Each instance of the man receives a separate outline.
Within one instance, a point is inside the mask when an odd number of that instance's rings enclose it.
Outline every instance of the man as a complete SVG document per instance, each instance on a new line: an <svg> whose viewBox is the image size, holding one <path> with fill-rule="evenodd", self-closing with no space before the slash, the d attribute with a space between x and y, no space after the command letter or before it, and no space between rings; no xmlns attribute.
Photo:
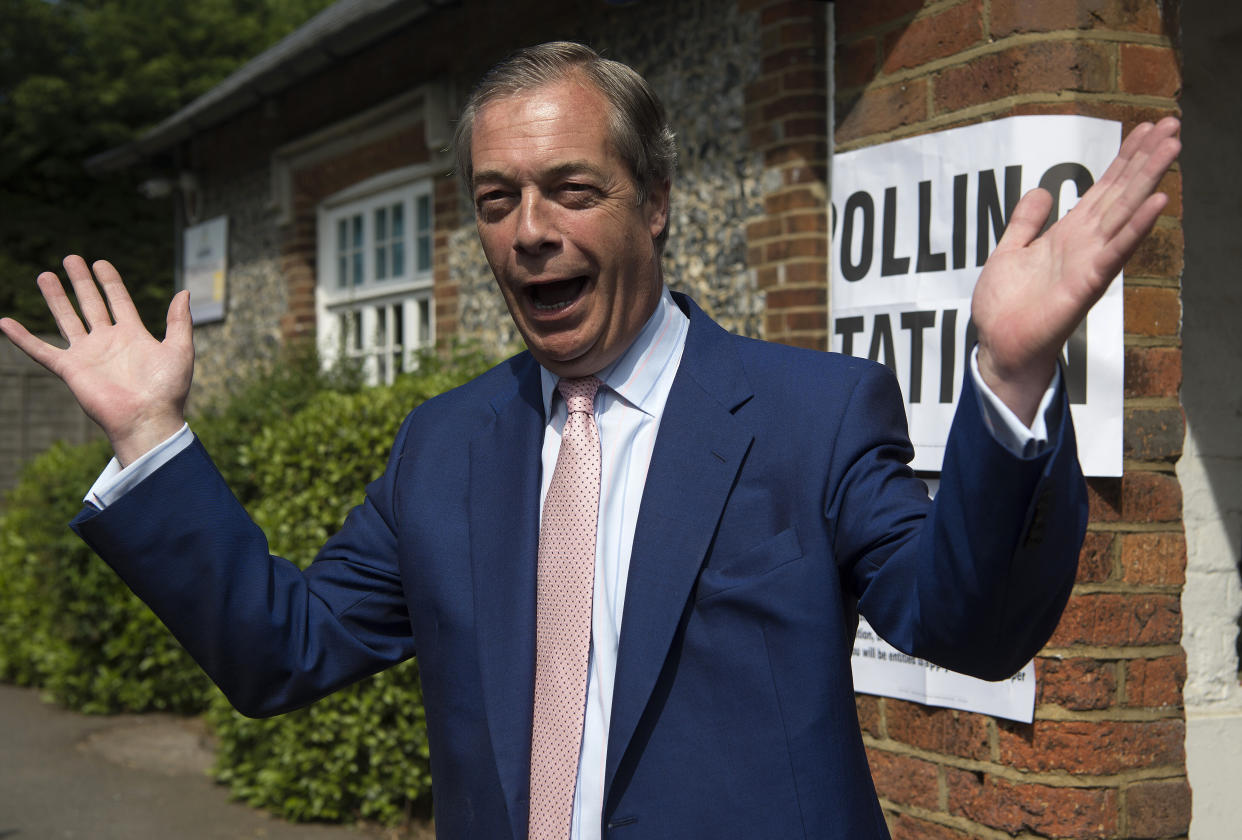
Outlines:
<svg viewBox="0 0 1242 840"><path fill-rule="evenodd" d="M899 648L963 672L999 679L1019 668L1048 639L1071 587L1086 514L1069 415L1056 370L1057 351L1154 222L1165 200L1151 191L1178 151L1175 120L1134 130L1114 164L1067 218L1036 239L1051 199L1038 191L1022 199L974 294L978 368L966 379L935 504L905 465L911 453L898 389L886 369L862 360L771 345L729 335L662 282L660 254L667 223L673 146L659 103L638 75L575 44L549 44L523 51L493 70L468 102L457 134L459 164L475 205L479 238L528 351L414 411L399 431L387 469L306 573L268 554L265 540L231 495L181 419L193 364L187 300L176 296L162 344L143 330L113 267L95 263L113 317L80 258L65 260L87 326L83 327L52 273L38 279L70 349L49 348L6 319L0 330L61 377L108 434L117 455L74 527L155 610L243 712L268 715L294 707L411 655L419 655L432 753L437 829L442 837L882 838L888 836L870 780L854 710L849 659L858 611ZM587 545L585 585L571 559Z"/></svg>

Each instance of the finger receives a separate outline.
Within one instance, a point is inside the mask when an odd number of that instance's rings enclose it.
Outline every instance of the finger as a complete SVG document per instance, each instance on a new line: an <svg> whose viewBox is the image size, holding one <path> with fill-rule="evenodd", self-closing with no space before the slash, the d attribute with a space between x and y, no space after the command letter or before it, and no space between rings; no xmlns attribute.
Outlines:
<svg viewBox="0 0 1242 840"><path fill-rule="evenodd" d="M1026 193L1014 207L1005 230L994 251L999 252L1018 249L1026 246L1038 236L1051 210L1052 204L1052 196L1047 190L1038 187Z"/></svg>
<svg viewBox="0 0 1242 840"><path fill-rule="evenodd" d="M36 282L62 336L70 342L86 334L86 330L66 294L59 278L53 272L45 272L39 275Z"/></svg>
<svg viewBox="0 0 1242 840"><path fill-rule="evenodd" d="M1112 207L1125 196L1126 191L1138 174L1142 172L1153 150L1167 137L1177 132L1179 124L1175 118L1169 117L1156 124L1145 122L1135 127L1125 138L1117 155L1091 190L1087 192L1077 204L1076 209L1081 208L1080 216L1098 209L1100 220L1108 216ZM1129 206L1136 206L1141 200ZM1114 233L1115 228L1106 234Z"/></svg>
<svg viewBox="0 0 1242 840"><path fill-rule="evenodd" d="M95 276L102 287L113 317L118 324L125 322L142 326L141 318L119 273L111 263L105 260L98 260L92 266Z"/></svg>
<svg viewBox="0 0 1242 840"><path fill-rule="evenodd" d="M1106 204L1111 201L1110 188L1122 179L1142 145L1145 138L1150 134L1154 127L1151 123L1144 122L1135 127L1124 139L1117 155L1110 163L1104 172L1075 206L1085 212L1089 211L1093 204L1102 203Z"/></svg>
<svg viewBox="0 0 1242 840"><path fill-rule="evenodd" d="M167 316L167 327L165 337L165 343L170 343L177 347L183 352L193 353L192 319L189 306L190 294L188 290L182 290L176 294L170 303Z"/></svg>
<svg viewBox="0 0 1242 840"><path fill-rule="evenodd" d="M1 318L0 323L0 330L16 346L32 359L55 374L56 359L63 351L31 334L26 328L16 321L10 318Z"/></svg>
<svg viewBox="0 0 1242 840"><path fill-rule="evenodd" d="M1148 197L1130 217L1126 223L1106 244L1097 255L1094 267L1101 278L1110 280L1117 275L1142 241L1154 226L1161 212L1168 202L1168 197L1162 193L1157 193Z"/></svg>
<svg viewBox="0 0 1242 840"><path fill-rule="evenodd" d="M90 270L83 259L76 255L70 255L62 261L73 287L77 301L88 330L112 325L112 320Z"/></svg>
<svg viewBox="0 0 1242 840"><path fill-rule="evenodd" d="M1108 237L1112 237L1129 224L1131 218L1155 191L1164 175L1181 150L1180 141L1174 137L1161 137L1153 148L1146 151L1141 160L1135 160L1133 171L1128 171L1118 185L1118 191L1113 201L1104 207L1101 219L1101 231Z"/></svg>

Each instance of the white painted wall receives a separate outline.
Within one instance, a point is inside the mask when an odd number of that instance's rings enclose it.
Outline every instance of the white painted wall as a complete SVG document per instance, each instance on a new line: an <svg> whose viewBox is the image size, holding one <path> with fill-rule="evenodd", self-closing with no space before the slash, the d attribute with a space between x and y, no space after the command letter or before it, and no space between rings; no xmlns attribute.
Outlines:
<svg viewBox="0 0 1242 840"><path fill-rule="evenodd" d="M1237 650L1242 599L1242 388L1242 101L1236 85L1242 76L1242 7L1234 3L1182 3L1184 75L1183 190L1186 261L1182 281L1183 323L1183 384L1181 396L1187 419L1187 438L1177 472L1183 491L1188 560L1187 579L1183 595L1183 645L1187 654L1188 675L1184 693L1187 719L1187 767L1193 798L1190 840L1213 840L1237 836L1242 822L1242 798L1237 791L1242 775L1242 697Z"/></svg>

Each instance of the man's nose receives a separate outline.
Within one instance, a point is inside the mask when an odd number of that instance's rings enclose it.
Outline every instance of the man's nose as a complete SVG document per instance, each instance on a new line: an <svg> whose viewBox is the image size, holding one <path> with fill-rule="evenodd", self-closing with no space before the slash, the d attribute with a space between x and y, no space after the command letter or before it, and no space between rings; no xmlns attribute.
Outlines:
<svg viewBox="0 0 1242 840"><path fill-rule="evenodd" d="M556 228L553 209L546 198L537 190L529 189L523 191L518 210L518 221L514 244L514 249L531 254L536 254L556 245L559 235Z"/></svg>

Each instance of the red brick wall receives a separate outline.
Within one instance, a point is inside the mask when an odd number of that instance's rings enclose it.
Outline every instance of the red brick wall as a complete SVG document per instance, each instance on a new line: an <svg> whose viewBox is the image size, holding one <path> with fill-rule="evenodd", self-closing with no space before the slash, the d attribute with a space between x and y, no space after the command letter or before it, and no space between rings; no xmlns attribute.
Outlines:
<svg viewBox="0 0 1242 840"><path fill-rule="evenodd" d="M1172 199L1152 236L1127 267L1125 282L1125 414L1123 478L1090 480L1091 520L1075 590L1055 636L1037 659L1036 721L1029 725L862 695L857 705L878 789L896 839L1035 837L1100 838L1177 838L1189 831L1190 794L1185 775L1180 596L1186 560L1181 514L1182 498L1173 468L1182 448L1183 420L1177 397L1181 374L1179 281L1182 258L1180 176L1174 171L1163 184ZM1176 4L1117 0L880 0L836 5L836 149L850 149L933 130L1016 114L1074 113L1120 120L1127 131L1137 122L1176 112L1180 83L1177 58L1169 33L1177 33ZM769 323L780 320L769 306Z"/></svg>
<svg viewBox="0 0 1242 840"><path fill-rule="evenodd" d="M747 225L748 262L765 297L764 339L822 350L828 349L827 290L828 251L827 180L828 149L826 4L804 0L738 0L742 11L759 11L761 75L745 89L746 125L750 146L763 157L766 217Z"/></svg>

